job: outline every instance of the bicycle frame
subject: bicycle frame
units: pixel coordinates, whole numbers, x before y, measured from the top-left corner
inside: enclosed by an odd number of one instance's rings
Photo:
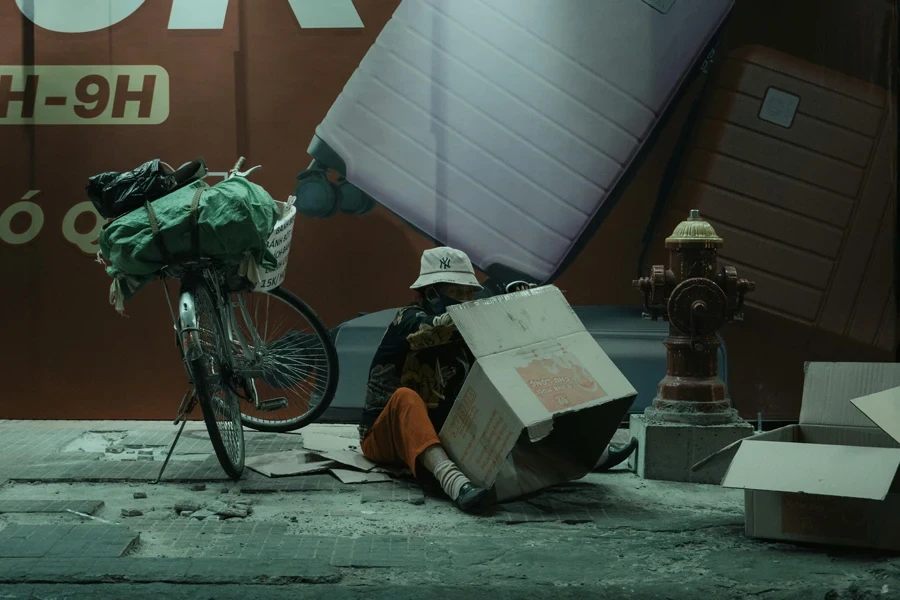
[[[166,274],[178,279],[198,277],[204,280],[212,293],[214,303],[224,330],[225,338],[240,347],[244,363],[241,368],[235,368],[234,363],[229,365],[232,372],[244,381],[244,390],[252,397],[248,398],[259,409],[259,399],[253,380],[263,374],[261,369],[262,357],[260,350],[264,344],[250,317],[243,294],[236,293],[237,303],[231,299],[231,292],[223,287],[224,278],[223,269],[210,259],[201,259],[180,264],[176,267],[163,269],[163,286],[185,369],[192,383],[191,363],[202,355],[203,351],[200,345],[198,324],[194,297],[190,290],[180,294],[177,314],[173,306],[166,279]],[[239,170],[245,158],[241,157],[225,178],[229,179],[236,176],[245,177],[260,167],[254,167],[244,173]],[[236,310],[240,311],[243,320],[252,339],[248,340],[236,322]],[[228,353],[227,360],[233,363],[233,355]]]
[[[236,301],[230,297],[231,293],[223,289],[217,269],[203,266],[199,264],[186,263],[184,267],[185,277],[202,277],[209,287],[215,303],[215,307],[224,329],[225,338],[240,347],[244,363],[239,369],[235,364],[229,365],[234,373],[247,381],[252,389],[245,390],[254,397],[249,398],[258,408],[259,402],[252,380],[263,375],[260,367],[262,360],[260,349],[264,347],[264,343],[251,318],[243,294],[236,294]],[[198,335],[199,329],[193,293],[188,290],[180,295],[177,314],[173,304],[165,278],[163,286],[172,319],[177,341],[188,376],[192,377],[190,370],[190,363],[203,354]],[[249,338],[238,324],[236,312],[239,312],[249,334]]]
[[[159,482],[192,411],[199,403],[218,460],[231,478],[239,478],[244,465],[243,427],[248,427],[261,431],[290,431],[316,419],[328,405],[333,397],[337,382],[337,358],[333,342],[321,320],[302,300],[279,287],[267,292],[258,305],[250,294],[252,287],[234,263],[193,256],[184,261],[178,260],[164,267],[160,273],[178,347],[191,387],[182,399],[174,423],[181,425],[157,478]],[[318,394],[315,409],[307,405],[302,415],[288,419],[263,419],[244,409],[240,399],[249,402],[260,412],[270,413],[289,407],[288,399],[284,397],[265,399],[257,392],[257,379],[265,395],[266,387],[281,388],[287,386],[276,377],[282,365],[278,360],[277,344],[267,345],[270,324],[268,313],[269,303],[273,298],[283,302],[311,324],[316,338],[324,345],[324,361],[328,369],[325,389]],[[225,178],[245,177],[260,167],[255,167],[245,172],[239,171],[244,159],[240,158]],[[215,348],[201,346],[201,333],[207,333],[211,326]],[[167,279],[181,280],[181,293],[173,299]],[[227,432],[220,416],[232,427]],[[273,323],[272,336],[280,326]],[[313,389],[312,397],[316,397],[317,389]]]

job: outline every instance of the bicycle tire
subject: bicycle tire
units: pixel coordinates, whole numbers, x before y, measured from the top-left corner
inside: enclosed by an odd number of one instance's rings
[[[278,287],[266,292],[289,305],[301,315],[312,327],[314,332],[324,348],[328,377],[321,398],[316,406],[308,412],[294,419],[271,421],[247,415],[242,410],[241,417],[243,424],[249,428],[262,432],[279,433],[284,433],[297,430],[316,421],[330,405],[336,394],[339,376],[339,365],[336,347],[330,331],[314,310],[305,302],[296,295],[282,287]]]
[[[220,357],[210,356],[205,350],[203,355],[191,361],[191,374],[207,430],[218,461],[228,476],[235,480],[240,479],[243,473],[246,450],[240,413],[240,401],[232,389],[229,380],[228,366],[223,370]],[[182,293],[188,292],[193,295],[199,330],[211,326],[210,332],[213,336],[220,353],[225,354],[224,331],[219,314],[215,310],[216,302],[205,281],[198,277],[184,283],[182,287]],[[224,394],[230,421],[235,431],[233,443],[237,451],[234,457],[229,450],[217,417],[217,410],[214,400],[219,400],[214,394],[208,375],[210,359],[219,361],[219,375],[225,380],[219,385]],[[212,308],[211,314],[205,308]],[[213,322],[207,326],[204,322]]]

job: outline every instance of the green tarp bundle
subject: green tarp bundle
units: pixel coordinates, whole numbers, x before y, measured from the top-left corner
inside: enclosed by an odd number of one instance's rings
[[[274,268],[276,259],[266,250],[268,240],[280,215],[278,205],[263,188],[241,177],[235,177],[211,186],[200,180],[151,203],[152,216],[145,206],[124,215],[104,227],[99,240],[102,257],[108,262],[107,273],[115,279],[112,295],[118,293],[115,303],[121,312],[123,302],[156,277],[160,270],[170,263],[196,258],[193,247],[195,231],[192,208],[198,190],[202,190],[197,207],[196,239],[200,256],[237,264],[249,259],[266,268]],[[167,261],[151,226],[151,216],[155,217],[162,241],[172,260]]]

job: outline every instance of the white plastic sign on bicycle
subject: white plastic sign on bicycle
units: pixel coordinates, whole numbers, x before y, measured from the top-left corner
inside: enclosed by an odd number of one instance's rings
[[[291,198],[287,203],[277,202],[281,210],[282,216],[277,222],[273,231],[268,241],[267,248],[275,257],[277,263],[276,267],[271,270],[260,269],[260,277],[259,282],[255,287],[254,292],[266,292],[279,286],[284,282],[296,215],[296,209]]]

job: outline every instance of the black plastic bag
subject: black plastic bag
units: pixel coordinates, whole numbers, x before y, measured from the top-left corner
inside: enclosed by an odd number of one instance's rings
[[[132,211],[145,204],[166,195],[175,189],[176,185],[175,173],[164,165],[159,159],[154,159],[129,172],[108,172],[91,177],[86,187],[86,192],[100,215],[105,218],[112,219]]]

